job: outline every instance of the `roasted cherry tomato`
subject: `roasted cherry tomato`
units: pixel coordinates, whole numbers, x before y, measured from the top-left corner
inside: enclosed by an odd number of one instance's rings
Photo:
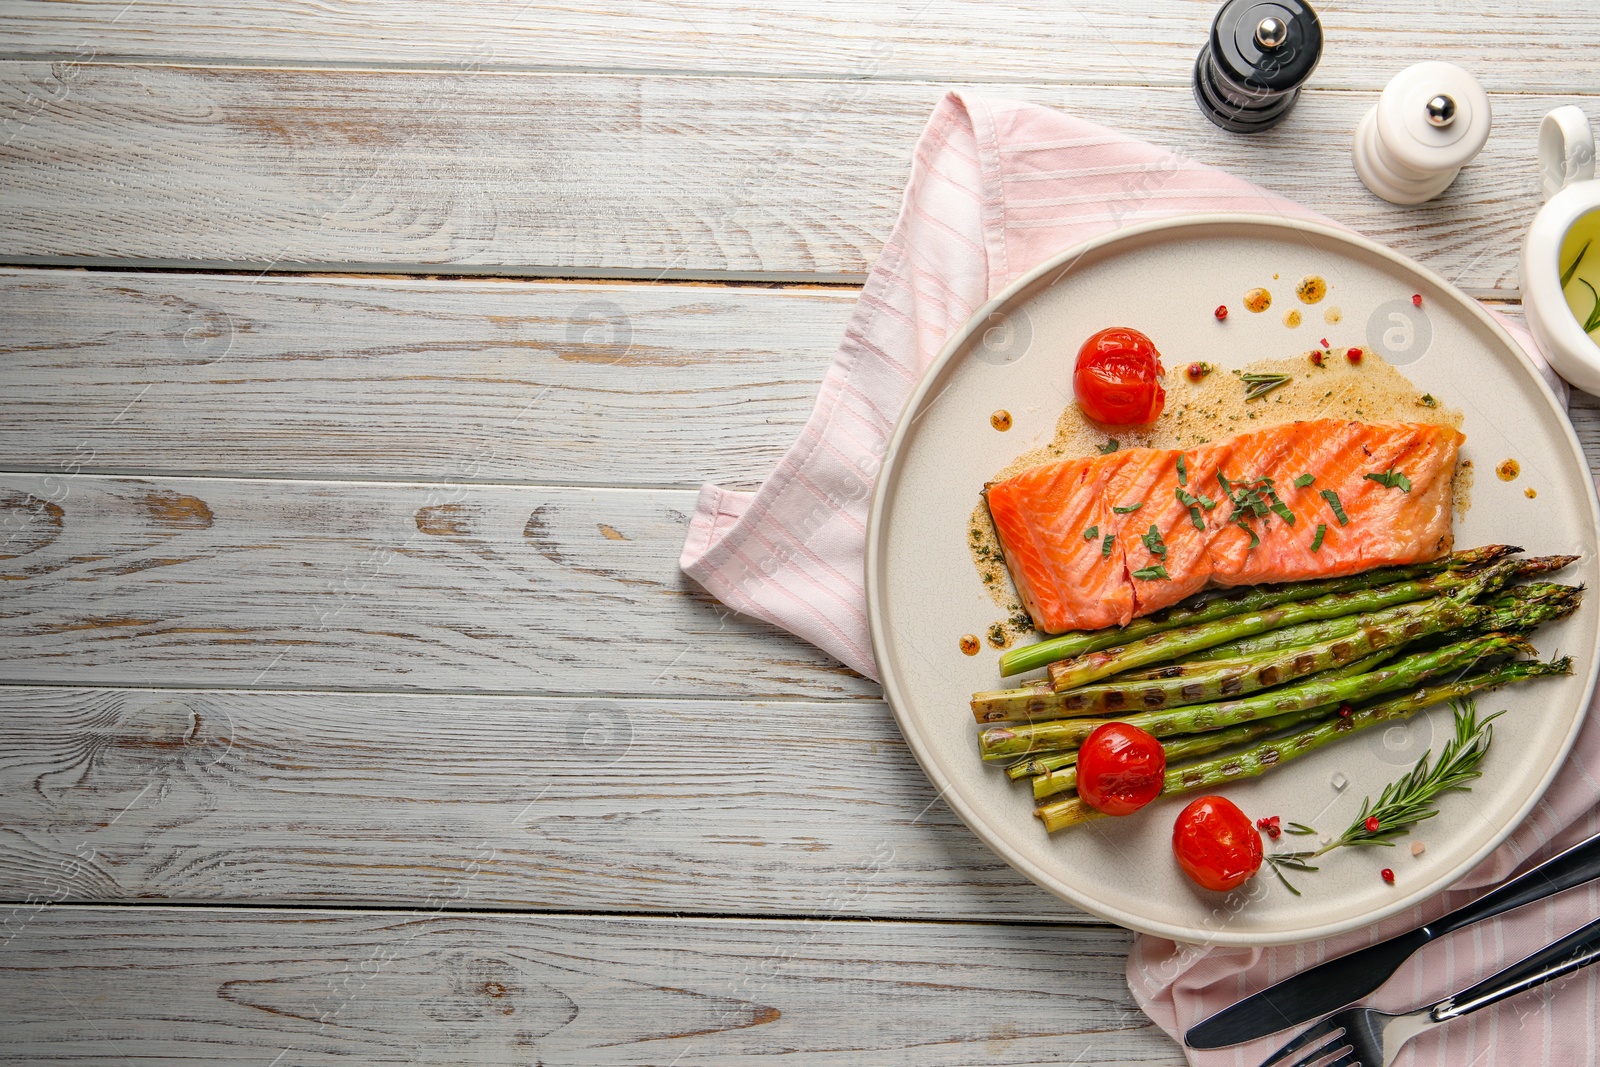
[[[1085,740],[1080,748],[1077,766],[1077,787],[1080,798],[1096,809],[1110,815],[1127,815],[1139,809],[1160,794],[1166,765],[1165,754],[1159,741],[1147,732],[1126,723],[1112,722],[1096,728]]]
[[[1149,424],[1158,418],[1164,406],[1165,392],[1159,381],[1164,372],[1159,353],[1148,337],[1130,328],[1115,327],[1093,334],[1080,348],[1075,365],[1074,386],[1078,403],[1089,418],[1099,423],[1119,426]]]
[[[1199,798],[1188,805],[1178,816],[1173,833],[1173,847],[1178,863],[1194,882],[1206,889],[1221,891],[1233,889],[1245,882],[1257,872],[1263,860],[1263,847],[1258,830],[1238,807],[1226,798],[1212,795]]]

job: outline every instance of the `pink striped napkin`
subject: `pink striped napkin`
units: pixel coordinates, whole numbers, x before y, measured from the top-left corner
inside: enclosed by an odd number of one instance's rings
[[[944,342],[976,309],[1017,277],[1066,247],[1129,223],[1198,212],[1253,211],[1327,222],[1317,214],[1240,179],[1102,127],[1034,104],[951,93],[939,103],[918,142],[899,218],[863,289],[808,422],[773,474],[752,494],[708,485],[701,490],[680,566],[725,604],[789,630],[874,679],[863,583],[867,510],[879,462],[901,408]],[[1251,950],[1208,949],[1139,936],[1127,970],[1133,995],[1156,1022],[1175,1036],[1207,1014],[1300,968],[1443,913],[1526,862],[1596,831],[1600,728],[1590,723],[1571,761],[1532,818],[1456,890],[1366,932],[1287,949]],[[1599,966],[1548,991],[1503,1004],[1420,1039],[1403,1054],[1401,1063],[1475,1064],[1479,1067],[1595,1063]],[[1576,927],[1600,911],[1597,889],[1577,890],[1430,946],[1385,986],[1373,1002],[1410,1008],[1446,995]],[[1195,1065],[1255,1064],[1282,1039],[1234,1050],[1188,1054]],[[1527,334],[1508,324],[1523,346],[1541,363]]]

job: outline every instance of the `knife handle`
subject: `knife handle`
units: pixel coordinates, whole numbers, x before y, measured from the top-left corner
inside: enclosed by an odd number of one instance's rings
[[[1475,985],[1435,1005],[1430,1012],[1433,1021],[1441,1023],[1473,1012],[1588,966],[1600,959],[1600,920],[1595,920],[1554,943]]]
[[[1600,876],[1600,835],[1596,835],[1551,858],[1467,905],[1436,920],[1423,928],[1431,939],[1587,882]]]

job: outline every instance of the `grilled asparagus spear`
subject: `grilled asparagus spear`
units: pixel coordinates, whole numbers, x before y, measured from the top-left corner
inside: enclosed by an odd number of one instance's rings
[[[1258,776],[1337,739],[1381,723],[1398,719],[1435,704],[1508,683],[1526,679],[1571,672],[1571,657],[1547,663],[1525,661],[1508,663],[1458,680],[1425,687],[1310,727],[1285,737],[1266,740],[1247,750],[1178,766],[1168,766],[1160,796],[1164,797],[1216,788],[1241,778]],[[1035,814],[1050,832],[1082,824],[1103,814],[1071,795],[1036,807]]]
[[[1059,693],[1034,687],[974,694],[970,704],[979,723],[1011,722],[1070,716],[1102,715],[1180,707],[1236,697],[1351,663],[1378,651],[1399,646],[1428,635],[1476,625],[1491,615],[1491,608],[1439,596],[1418,606],[1409,605],[1358,616],[1362,623],[1351,634],[1292,649],[1264,653],[1241,659],[1174,664],[1148,672],[1152,677],[1126,681],[1120,678]]]
[[[1262,717],[1324,706],[1338,706],[1410,687],[1439,672],[1463,668],[1486,658],[1517,652],[1534,652],[1526,640],[1515,635],[1494,633],[1469,637],[1443,647],[1410,655],[1388,666],[1347,677],[1328,679],[1314,677],[1301,683],[1239,699],[1157,712],[1136,713],[1116,719],[1073,719],[987,728],[979,733],[979,747],[983,760],[995,760],[1078,747],[1093,729],[1111,720],[1131,724],[1159,738],[1215,730]]]
[[[1240,639],[1295,624],[1350,616],[1425,599],[1443,593],[1457,594],[1458,599],[1471,600],[1497,590],[1514,579],[1564,567],[1575,559],[1574,555],[1507,561],[1477,573],[1445,572],[1414,580],[1347,593],[1338,593],[1252,612],[1209,623],[1189,626],[1049,665],[1050,683],[1060,693],[1125,671],[1173,659]]]
[[[1201,734],[1178,736],[1161,744],[1168,763],[1196,756],[1205,755],[1291,727],[1326,714],[1325,709],[1312,709],[1307,711],[1290,713]],[[1077,769],[1074,764],[1034,776],[1032,785],[1036,801],[1076,789]]]
[[[1012,676],[1064,659],[1137,640],[1166,631],[1334,593],[1350,592],[1447,571],[1468,571],[1478,569],[1503,557],[1522,553],[1520,547],[1492,545],[1454,553],[1427,563],[1381,568],[1353,575],[1329,579],[1241,589],[1219,594],[1206,594],[1196,603],[1175,606],[1136,620],[1124,627],[1067,633],[1005,652],[1000,661],[1001,676]]]

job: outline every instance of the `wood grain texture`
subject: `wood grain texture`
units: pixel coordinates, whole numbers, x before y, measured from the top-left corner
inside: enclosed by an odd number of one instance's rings
[[[893,4],[843,0],[682,0],[669,4],[481,0],[470,5],[382,0],[301,3],[265,0],[219,5],[189,0],[128,5],[126,0],[4,0],[0,13],[10,54],[162,57],[190,61],[413,65],[476,69],[670,70],[863,78],[1185,85],[1219,5],[1212,0],[1149,0],[1136,8],[1110,0],[1080,0],[1062,5],[964,0],[937,3]],[[1592,52],[1600,42],[1600,27],[1582,5],[1546,0],[1456,5],[1443,0],[1409,0],[1381,5],[1319,5],[1327,46],[1312,86],[1378,89],[1412,57],[1464,64],[1494,90],[1594,93]]]
[[[0,501],[9,559],[0,561],[0,682],[581,693],[590,694],[828,697],[877,696],[878,688],[805,643],[720,606],[676,568],[694,493],[205,479],[111,479],[85,475],[0,475]]]
[[[938,797],[905,746],[886,706],[876,702],[684,701],[0,687],[0,899],[87,902],[170,900],[244,903],[311,902],[405,906],[437,898],[456,907],[729,915],[1085,921],[1087,917],[1028,882],[981,845]]]
[[[6,313],[0,323],[0,470],[89,473],[344,478],[696,488],[703,480],[747,489],[758,484],[799,431],[855,299],[855,290],[659,284],[580,285],[543,282],[232,276],[0,269]],[[1592,455],[1600,456],[1600,408],[1578,393],[1572,415]],[[1520,320],[1519,305],[1499,303],[1494,308]]]
[[[854,290],[653,285],[291,278],[21,270],[0,274],[0,469],[135,473],[150,472],[698,488],[704,481],[752,488],[772,468],[802,425],[855,300]]]
[[[1100,927],[839,922],[686,921],[579,916],[422,915],[55,908],[13,912],[15,935],[1,956],[0,1061],[36,1063],[48,1059],[165,1065],[180,1059],[293,1067],[339,1063],[424,1063],[632,1065],[791,1063],[913,1065],[1111,1063],[1127,1066],[1182,1064],[1178,1049],[1133,1007],[1121,973],[1130,935]]]
[[[889,231],[908,168],[910,147],[943,86],[782,78],[728,81],[716,78],[216,68],[12,62],[0,65],[0,109],[14,117],[0,161],[8,208],[0,217],[0,257],[3,261],[342,267],[354,269],[855,279],[864,273]],[[1201,119],[1187,89],[1014,85],[1003,92],[1071,110],[1253,178],[1411,255],[1471,291],[1514,288],[1518,242],[1539,201],[1533,152],[1538,118],[1564,97],[1510,94],[1495,97],[1497,131],[1483,154],[1441,199],[1409,209],[1382,203],[1363,188],[1348,164],[1348,138],[1375,92],[1309,92],[1283,127],[1249,138],[1226,135]]]

